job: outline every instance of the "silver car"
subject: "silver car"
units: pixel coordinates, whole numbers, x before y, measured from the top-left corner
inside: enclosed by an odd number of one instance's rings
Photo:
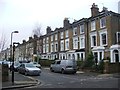
[[[41,71],[41,70],[42,69],[38,68],[31,63],[23,63],[19,66],[18,71],[18,72],[26,75],[40,75]]]
[[[55,62],[50,65],[50,69],[52,72],[56,72],[67,73],[73,73],[73,74],[77,72],[77,64],[75,60],[71,59],[69,60],[55,60]]]

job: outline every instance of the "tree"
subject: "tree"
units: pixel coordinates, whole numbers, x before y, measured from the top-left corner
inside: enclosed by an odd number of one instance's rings
[[[95,65],[94,56],[92,52],[90,52],[87,57],[87,58],[84,63],[84,67],[93,67],[91,66]]]
[[[7,40],[5,36],[5,35],[2,34],[0,38],[0,51],[3,51],[7,46]]]
[[[36,23],[35,27],[32,32],[32,36],[37,35],[39,38],[42,34],[41,29],[41,25]]]

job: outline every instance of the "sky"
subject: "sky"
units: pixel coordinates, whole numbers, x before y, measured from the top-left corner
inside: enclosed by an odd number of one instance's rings
[[[22,43],[22,41],[23,39],[28,40],[28,39],[32,34],[32,30],[36,28],[36,26],[40,25],[41,29],[41,33],[44,34],[46,33],[46,27],[49,26],[50,26],[53,31],[56,28],[63,27],[63,21],[65,17],[69,18],[70,22],[72,23],[74,19],[77,20],[79,20],[83,18],[89,18],[91,15],[91,11],[90,9],[93,3],[97,4],[99,8],[100,12],[101,11],[103,6],[108,8],[108,10],[110,10],[114,12],[118,12],[118,1],[120,1],[120,0],[0,0],[0,38],[3,34],[7,39],[8,45],[8,47],[11,40],[11,32],[16,31],[16,30],[20,32],[18,33],[14,33],[13,36],[13,42],[18,42]]]

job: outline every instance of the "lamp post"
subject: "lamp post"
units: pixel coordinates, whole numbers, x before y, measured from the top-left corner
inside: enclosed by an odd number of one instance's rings
[[[10,49],[11,47],[10,54],[10,63],[11,65],[12,55],[12,41],[13,33],[20,33],[17,31],[13,31],[11,34],[11,42]]]
[[[13,53],[12,66],[12,83],[14,86],[14,56],[15,48],[15,44],[19,44],[19,41],[18,43],[14,42],[13,45]]]

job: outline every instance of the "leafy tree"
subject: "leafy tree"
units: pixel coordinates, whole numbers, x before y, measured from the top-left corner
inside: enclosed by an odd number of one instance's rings
[[[95,65],[94,58],[94,56],[92,52],[90,52],[87,57],[85,61],[84,62],[84,67],[93,67],[91,66]]]

